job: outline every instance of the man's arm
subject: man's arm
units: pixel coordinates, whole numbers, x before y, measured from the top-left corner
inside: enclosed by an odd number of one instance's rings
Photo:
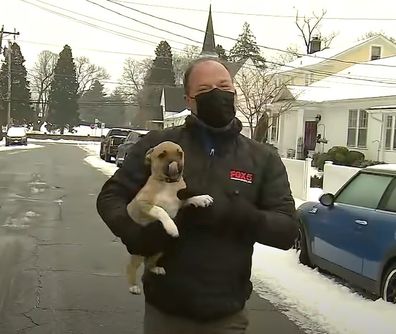
[[[127,212],[127,205],[135,196],[144,185],[149,176],[149,169],[144,163],[145,153],[152,145],[154,133],[149,133],[140,141],[131,148],[122,166],[104,185],[97,199],[97,209],[99,214],[110,229],[117,237],[120,237],[130,253],[145,256],[150,256],[163,250],[166,243],[171,239],[167,234],[159,222],[155,222],[144,227],[134,222],[129,216]]]
[[[258,218],[255,225],[256,241],[262,244],[282,249],[288,249],[292,247],[298,232],[297,220],[294,200],[292,196],[286,170],[284,165],[276,151],[269,152],[264,173],[264,179],[261,185],[259,200],[257,204],[259,211],[257,216]]]

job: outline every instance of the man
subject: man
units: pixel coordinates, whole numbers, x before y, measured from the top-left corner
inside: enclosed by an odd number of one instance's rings
[[[192,112],[183,126],[150,133],[131,149],[122,167],[104,185],[97,202],[98,211],[105,222],[116,236],[120,237],[130,253],[148,256],[161,252],[165,253],[157,265],[165,268],[166,275],[160,276],[147,271],[143,278],[146,305],[144,326],[146,334],[210,334],[245,333],[248,323],[244,307],[252,291],[252,285],[250,281],[253,244],[257,242],[282,249],[290,249],[297,234],[294,201],[292,197],[285,169],[276,151],[268,145],[257,143],[241,135],[242,124],[235,116],[235,89],[230,74],[224,65],[213,59],[199,59],[187,69],[184,80],[186,101]],[[185,166],[184,175],[189,191],[195,194],[210,194],[214,199],[213,206],[206,208],[183,208],[175,219],[180,233],[179,239],[168,236],[160,224],[156,222],[144,227],[133,222],[127,215],[126,206],[145,183],[149,174],[149,168],[144,165],[144,155],[148,149],[165,140],[170,140],[179,144],[185,152]]]

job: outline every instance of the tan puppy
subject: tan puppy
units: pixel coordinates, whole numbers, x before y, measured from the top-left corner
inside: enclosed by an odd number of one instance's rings
[[[185,200],[178,199],[178,191],[187,188],[182,175],[184,167],[184,152],[180,146],[170,141],[165,141],[147,151],[145,160],[151,167],[151,174],[148,180],[144,186],[127,206],[127,210],[130,217],[138,224],[145,225],[155,221],[160,221],[168,234],[174,237],[178,237],[179,233],[176,225],[173,220],[182,206],[189,205],[204,207],[211,205],[213,201],[212,197],[208,195],[203,195],[191,197]],[[127,270],[129,285],[129,291],[134,294],[140,294],[141,291],[137,283],[136,275],[139,268],[144,261],[146,269],[160,275],[165,275],[165,269],[156,265],[162,254],[158,254],[154,256],[146,259],[142,256],[132,255]]]

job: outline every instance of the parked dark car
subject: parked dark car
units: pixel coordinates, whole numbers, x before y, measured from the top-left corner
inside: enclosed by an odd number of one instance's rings
[[[27,131],[25,127],[17,127],[11,126],[7,131],[5,138],[5,144],[6,146],[13,145],[27,145]]]
[[[396,164],[394,165],[379,165],[365,168],[361,170],[353,177],[335,194],[324,194],[320,197],[319,202],[306,202],[298,208],[300,222],[299,237],[296,242],[296,248],[300,250],[300,261],[304,264],[314,267],[318,267],[339,277],[389,302],[396,303]]]
[[[121,167],[127,155],[128,150],[134,145],[143,137],[149,132],[145,130],[132,130],[129,134],[127,138],[125,140],[123,144],[119,145],[117,153],[115,162],[117,166],[117,167]]]
[[[100,152],[100,158],[105,160],[107,162],[111,162],[111,158],[115,158],[117,154],[118,146],[123,143],[128,135],[131,131],[131,129],[113,128],[109,130],[106,136],[104,136],[101,143]]]

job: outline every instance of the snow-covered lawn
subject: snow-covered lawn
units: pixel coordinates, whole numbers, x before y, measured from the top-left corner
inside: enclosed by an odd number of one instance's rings
[[[39,148],[44,147],[39,145],[38,145],[30,143],[30,140],[28,140],[28,145],[26,146],[21,145],[17,145],[5,146],[5,141],[4,139],[0,141],[0,151],[4,151],[21,150],[25,150]]]
[[[320,333],[343,334],[392,334],[396,333],[395,321],[396,311],[396,305],[386,303],[380,299],[375,301],[366,298],[356,292],[333,277],[324,275],[299,263],[297,254],[294,250],[284,251],[257,244],[254,249],[252,275],[255,290],[261,297],[270,301],[282,312],[295,322],[308,333],[316,334]],[[117,168],[113,163],[107,163],[99,158],[100,143],[79,146],[89,154],[84,160],[108,176],[113,175]],[[323,191],[317,188],[311,188],[308,200],[316,202]],[[296,207],[305,202],[296,198]]]
[[[81,125],[79,126],[74,128],[74,132],[70,132],[66,129],[65,128],[64,135],[69,135],[88,136],[97,136],[106,135],[107,133],[110,129],[109,128],[101,129],[92,129],[88,126]],[[45,128],[45,124],[41,127],[40,131],[34,131],[30,130],[29,133],[43,133],[60,134],[60,130],[55,130],[50,132]]]

